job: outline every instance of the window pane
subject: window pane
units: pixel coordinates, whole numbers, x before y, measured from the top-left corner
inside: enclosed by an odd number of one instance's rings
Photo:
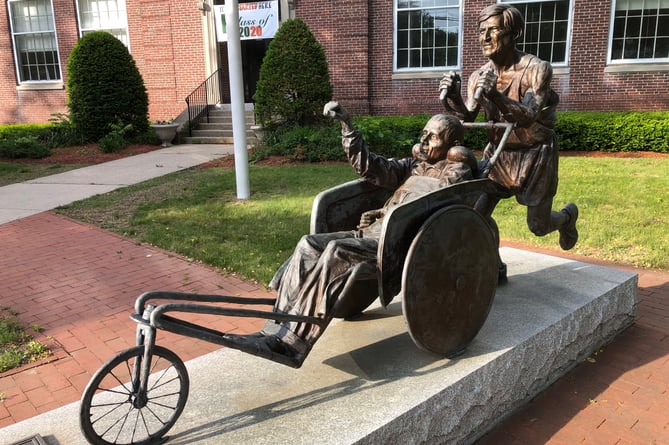
[[[639,58],[652,58],[654,54],[654,39],[642,38],[644,39],[640,39]]]
[[[12,33],[14,38],[15,60],[19,77],[19,82],[36,81],[55,81],[60,80],[60,72],[59,59],[55,34],[51,0],[26,0],[9,2],[9,9]]]
[[[519,45],[524,51],[554,63],[566,63],[566,44],[568,36],[570,0],[522,2],[507,0],[504,3],[510,3],[519,10],[525,19],[525,27],[522,39]],[[556,45],[560,46],[560,50],[556,50]]]
[[[443,30],[439,29],[435,30],[435,35],[434,46],[437,47],[446,47],[448,43],[449,37],[450,37],[448,33]],[[457,46],[457,41],[456,44]]]
[[[564,43],[555,43],[553,46],[553,53],[552,58],[555,60],[565,60],[566,58],[566,42]]]
[[[109,32],[120,40],[127,46],[127,18],[126,13],[125,0],[78,0],[79,21],[82,31],[82,35],[95,30],[103,30]]]
[[[654,57],[657,58],[669,58],[669,38],[659,38],[656,42]]]
[[[397,26],[398,30],[408,29],[408,20],[409,22],[408,15],[410,15],[406,12],[399,12],[397,17]]]
[[[555,19],[558,20],[564,20],[564,21],[568,20],[569,16],[569,3],[567,2],[556,2],[555,7]]]
[[[398,32],[398,38],[397,43],[398,49],[401,49],[408,48],[408,31],[402,31]]]
[[[550,61],[552,57],[552,51],[553,45],[550,43],[541,43],[543,44],[539,44],[539,48],[537,54],[541,59]]]
[[[613,22],[613,38],[611,50],[611,59],[616,60],[665,61],[669,59],[663,48],[665,39],[669,38],[669,22],[664,12],[669,6],[669,0],[615,0],[615,16]]]
[[[611,55],[612,59],[616,60],[617,59],[622,59],[623,40],[617,39],[612,42]]]
[[[458,44],[459,36],[457,32],[448,32],[448,39],[447,46],[450,47],[458,47]],[[442,45],[441,45],[439,46],[444,46]]]
[[[435,49],[435,66],[446,66],[448,65],[446,57],[446,49],[444,48],[439,48]]]
[[[397,34],[395,39],[396,45],[396,68],[429,68],[453,66],[458,65],[460,15],[459,0],[396,0],[397,10],[396,20]],[[454,49],[455,59],[449,56],[451,49]]]
[[[403,49],[397,51],[397,64],[398,68],[404,68],[408,67],[408,50],[404,49]]]
[[[411,67],[421,67],[421,62],[420,55],[421,51],[419,50],[410,50],[409,58],[410,56],[409,65]]]

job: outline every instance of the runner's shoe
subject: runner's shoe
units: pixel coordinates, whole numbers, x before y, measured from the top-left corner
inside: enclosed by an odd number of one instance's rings
[[[561,211],[569,216],[569,219],[563,227],[559,229],[559,241],[560,247],[564,250],[569,250],[574,247],[578,239],[578,232],[576,228],[576,222],[578,218],[578,208],[575,204],[571,203],[565,206]]]

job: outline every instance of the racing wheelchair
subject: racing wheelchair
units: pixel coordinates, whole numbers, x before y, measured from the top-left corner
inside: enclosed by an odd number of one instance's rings
[[[402,310],[410,337],[419,348],[444,356],[454,357],[461,353],[476,335],[487,318],[497,286],[499,261],[497,236],[493,221],[486,212],[488,198],[500,192],[498,184],[486,178],[512,129],[512,123],[464,123],[466,128],[504,128],[505,133],[493,156],[478,173],[479,178],[447,186],[394,208],[384,217],[375,271],[358,265],[334,308],[335,318],[349,318],[361,313],[378,298],[385,307],[397,296],[401,297]],[[137,322],[136,346],[119,353],[106,362],[93,376],[82,396],[79,415],[80,426],[85,437],[91,444],[146,444],[160,442],[182,413],[189,393],[189,376],[183,361],[172,351],[156,344],[157,331],[163,330],[233,348],[296,368],[302,365],[290,358],[267,351],[243,349],[225,333],[181,319],[178,315],[191,313],[313,323],[322,326],[323,320],[317,317],[291,315],[240,307],[236,305],[274,305],[275,298],[253,298],[160,291],[151,291],[138,296],[131,318]],[[380,208],[392,192],[358,179],[322,192],[314,200],[310,225],[310,233],[354,230],[363,211]]]

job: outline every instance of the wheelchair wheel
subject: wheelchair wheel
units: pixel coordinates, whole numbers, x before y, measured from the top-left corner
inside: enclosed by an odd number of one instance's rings
[[[462,352],[478,332],[487,318],[497,286],[498,264],[497,244],[493,232],[485,218],[469,207],[461,205],[453,205],[437,211],[426,220],[411,244],[404,267],[402,279],[403,311],[410,335],[417,346],[428,351],[448,356],[455,356]]]
[[[144,346],[136,346],[120,353],[112,358],[99,369],[87,386],[82,397],[80,411],[80,425],[84,435],[89,442],[96,445],[119,444],[142,444],[157,443],[160,439],[174,424],[185,406],[189,389],[189,378],[183,361],[173,352],[160,346],[154,346],[150,367],[150,377],[145,391],[139,391],[140,376],[133,376],[133,369],[142,369],[139,365],[143,359]]]

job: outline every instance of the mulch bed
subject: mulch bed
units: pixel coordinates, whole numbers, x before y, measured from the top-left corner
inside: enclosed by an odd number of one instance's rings
[[[97,164],[152,151],[162,148],[160,145],[152,145],[136,144],[130,145],[123,149],[113,153],[103,153],[97,144],[87,144],[85,145],[53,149],[50,156],[38,159],[30,159],[26,158],[16,159],[0,158],[1,162],[19,162],[25,164]]]

